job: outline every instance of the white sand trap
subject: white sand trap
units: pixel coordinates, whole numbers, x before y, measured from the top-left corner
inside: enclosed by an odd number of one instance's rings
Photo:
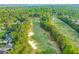
[[[31,46],[33,49],[37,49],[36,44],[36,42],[35,44],[33,40],[30,40],[28,41]],[[33,32],[29,32],[28,35],[29,38],[35,34]]]
[[[28,37],[30,37],[34,35],[34,33],[33,32],[29,32],[28,35]]]
[[[33,49],[37,49],[36,44],[37,43],[35,43],[31,40],[28,41],[29,43]]]

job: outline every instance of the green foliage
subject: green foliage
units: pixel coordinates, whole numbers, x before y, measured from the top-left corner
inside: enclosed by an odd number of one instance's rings
[[[79,25],[75,23],[78,21],[75,19],[74,20],[76,21],[73,21],[73,18],[72,18],[60,17],[59,19],[63,21],[69,25],[78,32],[79,32]]]
[[[55,6],[55,4],[52,8],[52,5],[48,5],[50,6],[40,6],[36,7],[38,6],[28,7],[0,7],[0,42],[5,40],[6,38],[6,34],[8,34],[10,38],[11,40],[12,38],[12,42],[9,43],[13,44],[12,48],[8,50],[8,53],[17,54],[23,54],[30,53],[28,54],[35,53],[39,53],[43,54],[42,53],[46,54],[47,52],[47,54],[52,53],[56,53],[56,51],[52,46],[49,41],[49,39],[46,33],[42,32],[42,31],[41,27],[42,28],[51,33],[51,36],[54,37],[54,42],[55,40],[58,45],[59,45],[59,49],[60,48],[62,53],[68,53],[70,54],[75,53],[79,53],[79,47],[78,49],[79,41],[79,34],[76,32],[79,32],[79,25],[77,24],[76,23],[77,19],[79,19],[79,9],[78,7],[74,7],[70,6],[71,7],[65,6]],[[28,41],[30,40],[28,37],[28,33],[30,30],[34,32],[34,36],[30,37],[32,38],[30,39],[37,43],[37,49],[35,50],[32,48]],[[0,48],[3,47],[5,47],[6,44],[4,43],[0,43]],[[31,23],[33,23],[33,29],[30,28],[32,28]],[[53,17],[58,17],[56,18]],[[58,18],[60,19],[57,19]],[[73,30],[74,29],[76,30]]]
[[[32,51],[32,49],[28,42],[28,38],[27,34],[29,30],[30,24],[29,20],[27,21],[26,19],[23,24],[19,24],[14,32],[11,32],[11,35],[13,40],[14,46],[13,47],[8,53],[20,54],[25,53],[31,53]],[[20,28],[20,29],[19,30],[19,28]],[[17,33],[18,33],[18,34],[17,35]]]

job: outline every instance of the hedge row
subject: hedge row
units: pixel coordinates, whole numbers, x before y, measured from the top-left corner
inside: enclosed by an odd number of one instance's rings
[[[77,20],[73,21],[73,19],[65,17],[60,17],[59,19],[65,22],[66,23],[78,32],[79,32],[79,26],[78,23],[77,25],[75,21]]]

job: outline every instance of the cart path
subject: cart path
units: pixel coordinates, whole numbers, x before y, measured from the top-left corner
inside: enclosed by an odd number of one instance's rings
[[[50,33],[47,31],[41,28],[42,32],[46,33],[48,37],[49,41],[54,49],[56,50],[57,54],[60,54],[61,52],[61,50],[60,50],[58,45],[57,44],[54,40],[53,37],[51,37]]]

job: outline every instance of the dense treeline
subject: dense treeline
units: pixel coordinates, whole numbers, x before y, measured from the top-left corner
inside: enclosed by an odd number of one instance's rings
[[[78,24],[79,20],[79,10],[78,12],[79,8],[77,7],[70,6],[72,7],[68,6],[64,6],[62,7],[58,7],[54,8],[53,12],[54,14],[55,16],[56,14],[56,17],[68,24],[70,26],[78,32],[79,32],[79,22]]]

